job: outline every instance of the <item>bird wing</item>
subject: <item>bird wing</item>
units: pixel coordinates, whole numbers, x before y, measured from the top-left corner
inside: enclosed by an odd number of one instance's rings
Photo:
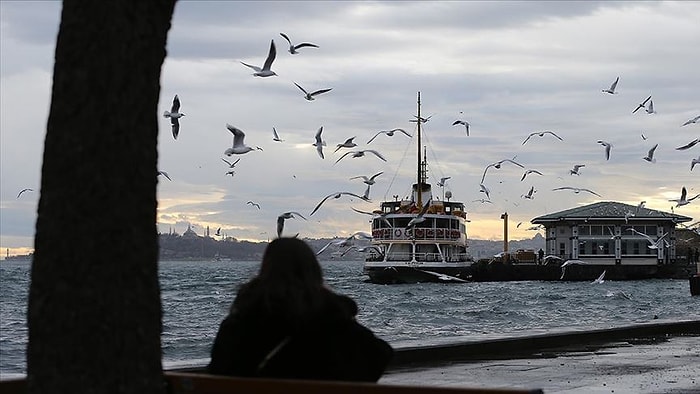
[[[619,79],[619,77],[616,78],[616,79],[611,85],[609,89],[610,91],[614,92],[618,83]]]
[[[331,88],[326,88],[328,89],[323,89],[317,90],[311,93],[310,95],[313,96],[321,94],[329,91],[333,89]]]
[[[277,219],[277,233],[278,237],[282,237],[281,236],[284,226],[285,219],[283,215],[279,215]]]
[[[562,141],[563,141],[563,139],[553,132],[551,131],[546,131],[546,133],[548,133],[552,135],[558,139]]]
[[[372,181],[377,177],[382,174],[383,174],[383,170],[382,172],[379,172],[373,175],[369,180]]]
[[[262,71],[260,67],[248,64],[241,61],[242,64],[252,69],[257,72],[258,72]]]
[[[276,140],[280,140],[279,136],[274,126],[273,129],[273,139]]]
[[[280,33],[281,36],[286,39],[287,43],[288,42],[291,47],[292,45],[291,40],[289,38],[286,34],[282,33]]]
[[[367,143],[368,144],[372,142],[379,134],[385,133],[385,131],[381,131],[379,132],[372,137]]]
[[[699,141],[700,143],[700,139],[696,139],[683,146],[675,148],[677,150],[685,150],[690,148],[697,144]]]
[[[305,220],[307,220],[307,218],[306,218],[301,214],[300,213],[295,211],[290,211],[292,212],[288,212],[294,215],[296,215]]]
[[[301,43],[294,46],[294,49],[298,49],[304,47],[313,47],[318,48],[319,46],[315,44],[311,43]]]
[[[272,64],[275,59],[276,55],[276,48],[274,42],[274,40],[271,40],[271,43],[269,52],[262,69],[265,70],[270,70]]]
[[[308,95],[308,93],[305,89],[295,82],[293,82],[303,93],[304,91],[304,94]]]
[[[334,164],[336,164],[345,157],[349,154],[354,153],[356,152],[348,151],[350,152],[347,152],[340,157]]]
[[[179,95],[175,95],[173,101],[172,107],[171,108],[171,112],[176,113],[179,111],[180,106],[180,102],[178,96]]]
[[[338,194],[339,193],[333,193],[324,197],[317,205],[309,215],[310,216],[312,216],[321,206],[327,199]]]
[[[530,133],[527,137],[522,143],[523,146],[532,136],[533,136],[539,133],[537,132],[532,132],[534,133]]]
[[[457,121],[454,121],[452,125],[464,124],[464,122],[460,120],[455,120]]]
[[[179,124],[179,120],[176,118],[171,117],[171,124],[172,134],[175,140],[177,138],[179,134],[180,125]]]
[[[387,161],[379,152],[369,149],[371,150],[366,150],[363,152],[370,152],[377,156],[380,159],[386,162]]]
[[[650,100],[652,96],[651,95],[647,97],[641,104],[642,106],[646,105],[646,103]]]
[[[581,190],[586,191],[600,197],[602,197],[601,195],[589,189],[583,188],[579,190]]]
[[[244,132],[237,128],[229,124],[227,124],[227,128],[234,136],[233,142],[233,146],[243,146],[244,144],[244,140],[245,136]]]
[[[658,147],[658,143],[654,145],[648,152],[648,157],[651,158],[652,158],[656,148]]]
[[[315,140],[317,145],[320,146],[323,144],[321,136],[321,134],[323,130],[323,126],[321,126],[315,135]]]

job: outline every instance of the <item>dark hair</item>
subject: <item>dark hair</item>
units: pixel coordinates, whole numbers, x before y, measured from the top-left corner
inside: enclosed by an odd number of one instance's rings
[[[256,277],[242,286],[232,306],[232,310],[242,314],[263,312],[276,315],[294,325],[301,324],[315,312],[319,310],[325,297],[322,293],[327,291],[324,287],[322,271],[315,254],[305,241],[294,238],[279,238],[272,241],[265,250],[259,272]]]

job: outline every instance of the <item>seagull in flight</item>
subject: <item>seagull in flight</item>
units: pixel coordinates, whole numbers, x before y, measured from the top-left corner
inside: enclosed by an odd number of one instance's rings
[[[527,194],[525,194],[521,195],[521,198],[530,199],[534,199],[534,193],[536,193],[536,190],[533,185],[529,190]]]
[[[453,126],[457,125],[461,125],[465,126],[466,130],[466,135],[469,136],[469,130],[470,124],[467,122],[463,120],[457,120],[452,123]]]
[[[686,198],[687,196],[687,191],[685,187],[683,186],[681,191],[681,195],[679,199],[673,199],[669,200],[669,201],[677,203],[676,207],[678,207],[683,206],[688,204],[692,201],[700,196],[700,194],[698,194],[691,198]]]
[[[286,40],[289,44],[289,48],[288,50],[290,54],[295,54],[299,53],[297,50],[304,47],[311,47],[318,48],[319,46],[315,44],[310,43],[306,43],[306,42],[295,45],[293,45],[291,41],[287,35],[283,33],[280,33],[281,36],[286,39]]]
[[[228,166],[229,164],[229,168],[234,168],[235,166],[241,159],[239,158],[234,162],[232,163],[229,161],[223,158],[222,157],[222,161],[224,161]]]
[[[610,156],[610,152],[613,145],[608,142],[602,140],[598,140],[597,142],[605,147],[605,154],[606,160],[609,160]]]
[[[551,131],[543,131],[541,132],[534,132],[530,133],[526,139],[522,142],[522,146],[523,145],[532,137],[536,135],[540,137],[542,137],[546,134],[550,134],[552,135],[561,141],[563,141],[563,139],[553,132]]]
[[[373,212],[369,212],[363,211],[356,209],[353,207],[351,207],[352,210],[358,213],[369,215],[373,217],[374,218],[380,218],[389,228],[393,228],[393,225],[386,219],[386,215],[395,212],[390,212],[378,214]]]
[[[647,156],[643,157],[643,159],[649,162],[654,163],[656,162],[656,159],[654,157],[654,153],[657,147],[658,147],[658,143],[657,143],[648,151]]]
[[[321,89],[314,91],[310,93],[305,90],[305,89],[295,82],[293,83],[305,94],[304,98],[308,101],[311,101],[315,100],[314,96],[322,94],[332,90],[332,88]]]
[[[167,172],[163,171],[159,171],[161,170],[157,171],[157,175],[159,176],[161,175],[163,176],[170,181],[172,181]]]
[[[478,186],[480,186],[480,192],[486,193],[485,194],[488,200],[490,200],[490,190],[482,183]]]
[[[632,113],[636,113],[639,109],[645,108],[647,103],[651,98],[652,96],[650,95],[632,111]]]
[[[171,122],[172,132],[174,139],[177,139],[179,132],[180,126],[179,122],[179,118],[180,118],[186,115],[179,112],[180,105],[180,101],[177,94],[175,95],[173,101],[170,111],[165,111],[163,117],[170,118]]]
[[[351,180],[362,178],[364,183],[368,185],[372,185],[375,184],[375,178],[384,173],[383,172],[383,171],[375,174],[368,178],[367,176],[355,176],[348,179]]]
[[[277,221],[277,234],[280,238],[284,227],[284,223],[286,219],[295,218],[297,216],[305,220],[307,220],[304,216],[299,213],[294,211],[289,211],[291,212],[286,212],[278,216]]]
[[[233,134],[233,143],[232,147],[225,150],[224,154],[228,156],[235,154],[244,154],[257,149],[263,151],[260,147],[253,148],[244,144],[245,133],[241,130],[229,124],[225,125],[229,131]]]
[[[310,214],[311,217],[321,206],[324,202],[330,198],[339,199],[342,195],[347,195],[361,199],[365,201],[369,201],[369,200],[368,196],[360,196],[354,193],[350,192],[335,192],[326,196],[321,200]],[[368,192],[369,188],[369,186],[367,190]],[[364,194],[368,194],[367,192]]]
[[[450,177],[441,177],[439,183],[438,181],[437,186],[442,187],[444,187],[446,185],[446,181],[452,178]]]
[[[361,157],[365,156],[365,153],[368,152],[373,154],[377,157],[383,161],[387,161],[380,153],[375,150],[369,149],[366,150],[352,151],[347,152],[340,157],[334,164],[336,164],[345,157],[351,153],[353,158]]]
[[[681,127],[684,126],[691,124],[695,124],[699,122],[700,120],[700,115],[698,116],[697,116],[688,120],[681,125]]]
[[[515,157],[512,159],[504,159],[494,163],[489,164],[484,170],[484,174],[483,172],[482,177],[481,183],[483,183],[486,174],[489,168],[494,167],[492,168],[500,169],[503,163],[508,162],[509,162],[518,166],[522,168],[524,168],[525,167],[521,164],[516,162]]]
[[[539,175],[543,175],[542,173],[536,170],[532,169],[527,169],[523,174],[521,178],[521,181],[523,181],[528,174],[534,173]]]
[[[694,158],[691,160],[691,164],[690,168],[691,172],[696,164],[700,164],[700,156],[697,157],[699,158]]]
[[[481,198],[483,199],[472,200],[472,202],[488,203],[492,203],[493,202],[488,199],[485,199]]]
[[[571,190],[575,193],[577,194],[583,191],[593,194],[599,197],[603,197],[602,196],[595,192],[589,189],[583,188],[579,188],[564,186],[566,187],[560,187],[552,189],[553,191],[562,190]]]
[[[356,138],[357,137],[352,137],[348,139],[343,143],[339,144],[337,144],[337,147],[334,153],[338,151],[339,149],[344,148],[352,148],[357,146],[357,144],[353,142],[354,138]]]
[[[277,74],[271,70],[271,66],[276,56],[276,49],[275,45],[274,40],[271,40],[271,43],[268,55],[266,59],[262,68],[257,66],[251,65],[241,62],[244,65],[256,71],[252,75],[262,77],[276,76]]]
[[[652,114],[656,113],[655,109],[654,111],[653,100],[650,100],[649,103],[648,107],[645,110],[647,114]]]
[[[261,209],[260,205],[259,204],[252,201],[249,201],[245,204],[250,205],[256,207],[257,209]]]
[[[686,150],[691,148],[700,142],[700,138],[696,138],[696,139],[683,146],[675,148],[677,150]]]
[[[412,137],[411,135],[407,133],[404,129],[398,128],[394,128],[396,129],[380,131],[371,138],[367,143],[368,144],[372,142],[377,136],[381,134],[385,134],[390,137],[391,137],[398,131],[404,134],[410,138]]]
[[[617,94],[615,90],[617,85],[619,81],[619,76],[618,76],[608,89],[603,89],[602,92],[612,94]]]
[[[417,123],[419,120],[421,123],[425,123],[428,122],[433,115],[431,115],[426,118],[421,117],[414,115],[413,115],[415,119],[412,119],[408,121],[410,122]]]
[[[22,194],[26,192],[33,192],[33,189],[29,188],[25,188],[21,190],[18,194],[16,198],[19,199]]]
[[[575,164],[571,170],[569,171],[570,173],[570,175],[580,175],[579,172],[580,168],[585,167],[585,164]]]
[[[649,243],[650,244],[646,246],[650,249],[657,249],[661,246],[663,238],[667,235],[668,235],[668,232],[664,233],[662,236],[655,240],[653,238],[646,234],[638,231],[633,228],[627,228],[627,230],[632,232],[645,238]]]
[[[315,146],[318,153],[322,160],[323,158],[324,160],[323,147],[324,146],[326,146],[326,142],[322,140],[321,134],[323,130],[323,126],[321,126],[315,135],[315,142],[311,145]]]
[[[273,127],[273,141],[279,142],[283,142],[285,140],[280,139],[280,138],[277,132],[275,127]]]
[[[413,217],[408,223],[405,228],[406,229],[412,228],[417,224],[422,222],[426,220],[424,217],[424,215],[427,211],[430,205],[432,200],[430,198],[423,206],[417,216]]]

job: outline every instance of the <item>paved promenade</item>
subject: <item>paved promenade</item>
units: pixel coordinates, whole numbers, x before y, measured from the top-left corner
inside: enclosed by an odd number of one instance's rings
[[[418,363],[402,362],[395,366],[382,377],[379,383],[390,384],[465,387],[541,389],[546,393],[582,394],[587,393],[653,393],[700,394],[700,322],[696,321],[697,329],[682,329],[671,334],[661,334],[664,325],[632,328],[628,332],[617,330],[611,333],[614,341],[603,342],[607,330],[599,330],[596,334],[599,340],[583,339],[576,336],[554,334],[552,343],[556,344],[556,349],[536,350],[537,345],[517,356],[491,354],[487,357],[435,362],[424,359]],[[512,338],[501,344],[518,354],[518,346],[546,339],[547,335],[541,335],[534,339],[523,337],[513,342]],[[570,344],[561,347],[568,337]]]

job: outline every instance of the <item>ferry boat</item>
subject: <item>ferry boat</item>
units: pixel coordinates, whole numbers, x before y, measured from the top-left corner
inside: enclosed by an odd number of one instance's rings
[[[417,125],[417,177],[410,197],[401,200],[396,195],[394,200],[381,202],[379,209],[374,211],[371,227],[372,238],[371,243],[374,247],[366,256],[363,270],[370,282],[384,284],[432,282],[466,282],[470,280],[470,273],[473,260],[467,252],[467,218],[464,203],[451,200],[452,196],[451,192],[445,193],[442,199],[432,194],[431,185],[427,181],[427,161],[425,153],[421,156],[421,142],[422,124],[427,120],[421,116],[420,91],[418,97],[418,113],[414,121]]]

